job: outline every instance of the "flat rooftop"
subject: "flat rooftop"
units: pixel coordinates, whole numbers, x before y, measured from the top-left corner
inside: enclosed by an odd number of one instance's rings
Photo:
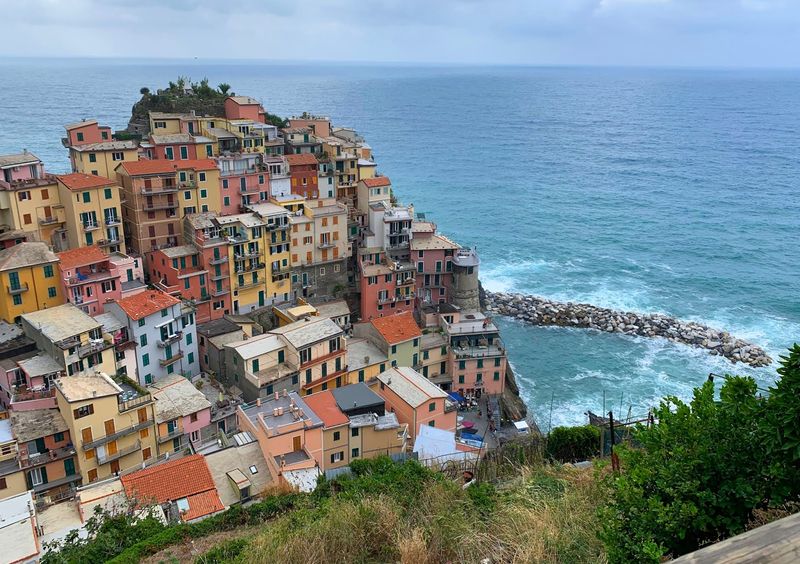
[[[459,320],[446,325],[446,330],[450,335],[489,332],[499,332],[498,327],[488,318],[482,313],[478,311],[467,311],[462,313]]]
[[[348,385],[332,390],[332,393],[338,407],[344,412],[352,411],[357,409],[370,408],[374,407],[383,413],[385,407],[385,403],[383,398],[373,391],[363,382]]]
[[[347,359],[348,371],[352,372],[373,364],[384,362],[388,362],[388,358],[380,349],[367,339],[361,338],[350,338],[347,342]]]
[[[167,422],[181,417],[185,417],[202,410],[211,408],[211,403],[201,391],[196,388],[194,384],[183,376],[172,374],[147,387],[151,394],[156,401],[155,406],[156,419],[158,423]]]
[[[254,425],[259,425],[261,419],[259,415],[263,417],[264,425],[276,434],[280,434],[280,428],[298,421],[304,421],[311,426],[320,426],[324,423],[303,400],[296,392],[289,392],[285,396],[281,394],[277,399],[273,397],[262,400],[260,406],[255,402],[241,407],[244,413]],[[292,404],[300,409],[296,420],[291,408]],[[283,411],[281,415],[273,415],[273,409],[281,407]]]
[[[53,342],[58,342],[101,327],[100,323],[71,303],[58,306],[22,315],[22,318],[29,323],[46,337]]]
[[[282,335],[290,344],[296,348],[302,348],[320,341],[333,338],[342,334],[342,330],[335,322],[328,318],[316,316],[308,320],[301,320],[284,326],[270,330],[270,334]]]
[[[102,374],[94,376],[72,376],[59,378],[55,382],[56,387],[61,391],[67,401],[71,403],[96,398],[110,396],[120,394],[123,390],[107,376]]]

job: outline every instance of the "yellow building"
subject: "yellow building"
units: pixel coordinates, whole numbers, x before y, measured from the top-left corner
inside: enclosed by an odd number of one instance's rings
[[[42,242],[25,242],[0,251],[0,318],[8,322],[15,322],[24,314],[64,304],[61,282],[58,277],[58,257]]]
[[[57,176],[61,202],[64,208],[68,247],[72,249],[96,244],[109,253],[117,252],[126,253],[125,243],[121,225],[122,218],[120,196],[120,188],[117,183],[105,177],[78,173]]]
[[[234,314],[248,313],[254,309],[267,305],[266,287],[267,273],[264,240],[265,222],[253,213],[219,216],[216,220],[228,241],[228,253],[232,307]]]
[[[390,366],[387,356],[376,346],[370,340],[363,338],[350,338],[346,340],[348,376],[347,377],[347,383],[352,384],[360,382],[368,382],[376,377]]]
[[[120,380],[116,382],[103,372],[90,376],[75,376],[59,378],[55,383],[57,406],[69,429],[77,455],[79,468],[84,484],[106,478],[123,471],[141,467],[143,462],[153,461],[156,456],[156,439],[154,409],[154,401],[148,392],[129,380]]]
[[[69,147],[70,157],[74,172],[78,172],[108,178],[114,178],[116,167],[124,161],[138,161],[138,146],[136,142],[131,140],[123,141],[108,141],[71,146]]]
[[[18,463],[18,444],[12,433],[12,427],[10,418],[0,421],[0,479],[4,487],[0,491],[0,499],[4,499],[24,492],[28,490],[25,475]]]
[[[150,128],[151,133],[157,135],[175,134],[184,133],[181,125],[183,120],[191,116],[188,114],[155,112],[149,112]]]
[[[111,335],[102,331],[102,324],[72,304],[66,304],[25,314],[20,318],[24,333],[35,342],[38,349],[53,359],[69,376],[78,375],[94,374],[99,371],[111,374],[116,372],[114,341]]]
[[[64,214],[60,204],[59,194],[54,176],[46,173],[40,160],[33,153],[24,152],[19,154],[0,156],[0,225],[7,226],[9,230],[25,231],[29,239],[50,242],[55,231],[64,224]]]
[[[271,203],[251,204],[249,207],[260,220],[264,227],[262,231],[262,244],[265,251],[266,275],[266,303],[271,304],[289,301],[292,295],[291,278],[292,267],[291,260],[290,212],[284,207]]]
[[[175,167],[178,172],[179,202],[181,210],[180,216],[184,217],[188,214],[211,212],[219,213],[221,209],[220,172],[212,158],[193,160],[174,161]]]

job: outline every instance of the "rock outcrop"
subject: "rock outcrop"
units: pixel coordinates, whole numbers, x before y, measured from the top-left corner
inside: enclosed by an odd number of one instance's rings
[[[587,304],[554,301],[535,296],[513,293],[500,293],[484,292],[482,296],[486,312],[512,317],[530,324],[583,328],[646,337],[660,337],[691,346],[706,349],[711,354],[723,356],[735,363],[740,362],[756,367],[767,366],[773,361],[762,348],[731,335],[727,332],[714,329],[700,323],[681,321],[662,314],[647,314],[619,311]]]

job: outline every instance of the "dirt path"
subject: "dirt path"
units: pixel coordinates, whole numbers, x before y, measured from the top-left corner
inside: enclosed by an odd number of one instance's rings
[[[220,543],[230,540],[250,536],[256,534],[259,529],[264,529],[262,525],[216,533],[203,537],[195,539],[191,539],[185,543],[168,547],[157,553],[142,560],[142,564],[152,564],[193,562],[199,556],[207,552]]]

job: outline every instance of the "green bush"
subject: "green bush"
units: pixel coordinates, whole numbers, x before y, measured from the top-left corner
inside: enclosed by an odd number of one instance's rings
[[[198,564],[222,564],[233,561],[241,554],[248,545],[247,539],[232,539],[223,542],[199,557],[194,561]]]
[[[552,430],[547,440],[547,451],[549,456],[561,462],[575,462],[585,460],[600,455],[600,431],[597,427],[590,425],[575,427],[557,427]]]

